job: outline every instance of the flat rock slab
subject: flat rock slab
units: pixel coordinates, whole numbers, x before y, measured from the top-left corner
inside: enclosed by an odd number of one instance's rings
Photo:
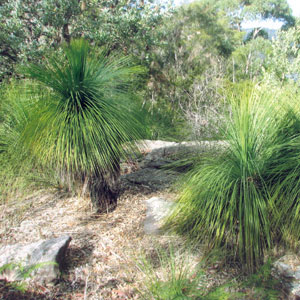
[[[155,141],[145,140],[143,144],[144,148],[148,150],[148,153],[145,157],[140,167],[152,167],[159,168],[164,165],[173,161],[179,160],[182,156],[199,154],[210,151],[215,150],[219,151],[226,148],[226,143],[223,141],[204,141],[198,142],[194,141],[188,142],[181,142],[179,143],[173,142]],[[143,150],[143,149],[140,145],[140,149]]]
[[[167,201],[166,199],[158,197],[153,197],[145,201],[147,207],[146,216],[146,217],[144,221],[144,232],[147,234],[156,234],[160,233],[160,229],[162,220],[169,214],[175,203],[173,202]]]
[[[52,282],[58,279],[60,275],[61,264],[62,264],[65,258],[65,254],[71,240],[71,237],[67,236],[62,236],[60,237],[47,240],[43,240],[33,243],[24,245],[22,244],[18,244],[8,245],[0,248],[0,266],[8,264],[19,264],[23,268],[37,267],[33,273],[34,281],[44,284]],[[18,267],[16,267],[14,280],[19,280],[23,279],[19,272]]]
[[[142,152],[147,153],[144,158],[140,161],[138,170],[121,176],[121,181],[130,185],[142,185],[147,187],[154,191],[164,189],[169,187],[180,177],[180,173],[165,167],[167,165],[191,154],[193,155],[199,153],[199,154],[217,149],[221,149],[226,147],[226,143],[223,141],[182,142],[180,143],[174,142],[143,140],[138,146]]]
[[[138,146],[141,151],[145,151],[150,152],[156,149],[170,147],[170,146],[174,146],[179,143],[173,142],[171,142],[159,140],[142,140],[139,144]]]

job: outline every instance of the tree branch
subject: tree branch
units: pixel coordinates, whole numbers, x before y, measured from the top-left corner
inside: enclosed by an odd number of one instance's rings
[[[1,51],[0,54],[1,56],[5,56],[9,58],[10,59],[15,62],[17,61],[17,57],[14,56],[9,53],[8,49],[5,49]]]

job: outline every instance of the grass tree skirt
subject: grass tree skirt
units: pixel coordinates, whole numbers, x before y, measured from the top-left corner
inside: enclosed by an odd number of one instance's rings
[[[112,211],[116,208],[117,204],[117,200],[120,192],[120,188],[119,181],[120,173],[119,169],[105,174],[94,174],[90,179],[88,185],[91,199],[93,206],[96,211],[100,213],[104,213]]]

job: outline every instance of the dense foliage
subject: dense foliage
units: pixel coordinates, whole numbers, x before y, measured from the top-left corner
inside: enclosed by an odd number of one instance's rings
[[[207,0],[206,1],[214,5],[220,9],[224,11],[230,16],[231,22],[236,28],[240,29],[242,21],[249,20],[260,19],[278,19],[284,22],[284,27],[287,28],[295,25],[295,19],[292,15],[292,12],[286,0],[270,0],[266,1],[262,0],[219,0],[215,1]]]
[[[3,21],[0,25],[0,79],[15,72],[15,65],[19,63],[38,61],[51,48],[56,50],[63,41],[70,42],[71,38],[83,37],[99,46],[105,45],[110,51],[117,50],[125,54],[134,54],[141,59],[147,57],[147,52],[157,41],[157,36],[154,30],[162,19],[163,7],[142,1],[123,1],[108,0],[104,1],[82,0],[66,0],[34,1],[30,0],[22,1],[16,0],[12,1],[2,1],[0,8],[0,16]]]

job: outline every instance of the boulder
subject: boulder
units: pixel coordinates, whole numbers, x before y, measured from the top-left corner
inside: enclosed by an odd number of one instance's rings
[[[18,244],[8,245],[0,248],[0,266],[11,264],[16,265],[11,272],[15,272],[13,280],[22,280],[23,277],[20,271],[22,269],[27,269],[33,267],[34,270],[32,274],[35,281],[44,284],[50,283],[56,281],[60,275],[61,266],[65,259],[65,254],[71,240],[71,237],[67,236],[63,236],[47,240],[43,240],[29,244]],[[6,276],[3,273],[1,277]]]
[[[179,155],[184,153],[185,157],[189,153],[199,151],[199,143],[195,142],[185,142],[181,143],[161,141],[156,141],[144,140],[139,145],[141,152],[147,153],[141,162],[139,163],[138,170],[122,176],[121,180],[132,185],[141,185],[149,188],[154,191],[167,188],[173,184],[181,174],[176,171],[164,168],[166,165],[175,161],[179,158]]]
[[[286,255],[277,260],[273,265],[273,276],[280,280],[282,284],[288,295],[287,300],[300,300],[300,257],[294,254],[289,254],[291,255]]]
[[[169,187],[181,176],[180,172],[174,169],[166,168],[166,165],[186,157],[190,154],[200,154],[205,152],[225,149],[227,144],[223,141],[205,141],[197,142],[195,141],[178,143],[174,142],[143,140],[138,145],[141,152],[145,154],[145,155],[134,168],[124,165],[124,175],[121,176],[121,182],[126,186],[138,185],[146,187],[153,191],[162,190]]]
[[[174,202],[167,201],[166,199],[158,197],[152,197],[151,199],[145,200],[147,208],[146,213],[146,217],[144,221],[144,230],[146,234],[158,234],[160,231],[161,224],[163,219],[169,214],[171,210],[174,206]]]

